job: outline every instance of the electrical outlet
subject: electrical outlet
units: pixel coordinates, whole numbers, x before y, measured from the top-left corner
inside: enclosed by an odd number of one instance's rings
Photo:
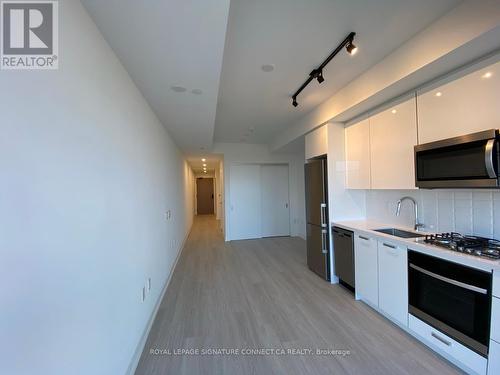
[[[146,298],[146,289],[144,286],[142,289],[142,302],[144,302]]]

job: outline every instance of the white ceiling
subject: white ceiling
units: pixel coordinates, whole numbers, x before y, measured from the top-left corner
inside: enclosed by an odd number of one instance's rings
[[[204,155],[190,156],[186,158],[191,167],[194,173],[203,173],[204,164],[206,164],[207,172],[212,173],[216,172],[219,168],[220,162],[223,158],[223,155],[212,154],[208,155]],[[202,161],[203,158],[206,161]]]
[[[228,14],[229,10],[229,0],[157,0],[153,1],[129,0],[81,0],[94,21],[160,120],[184,152],[189,153],[198,151],[202,148],[208,150],[212,147],[215,116]],[[184,86],[188,90],[179,94],[170,89],[174,86]],[[203,93],[199,96],[190,92],[194,89],[201,89]]]
[[[457,0],[253,0],[231,0],[216,120],[215,142],[228,142],[268,143],[279,132],[321,103],[363,72],[380,61],[388,54],[458,4]],[[360,49],[354,57],[342,52],[329,64],[324,73],[326,80],[320,87],[315,80],[298,96],[299,108],[292,107],[290,97],[303,82],[311,70],[318,66],[351,31],[357,32],[355,43]],[[265,74],[261,69],[262,64],[275,64],[275,71]]]
[[[214,142],[233,142],[268,143],[281,131],[304,115],[436,19],[458,4],[458,0],[195,0],[162,0],[148,1],[126,0],[81,0],[105,38],[113,49],[152,108],[184,153],[197,160],[210,151]],[[299,108],[291,107],[290,95],[303,83],[307,76],[352,30],[357,33],[355,42],[359,47],[359,52],[353,58],[342,51],[324,71],[326,80],[320,87],[315,80],[298,98]],[[262,64],[275,64],[275,71],[265,74],[261,69]],[[188,91],[177,93],[171,90],[172,85],[185,87]],[[203,93],[199,96],[192,93],[192,89],[201,89]]]

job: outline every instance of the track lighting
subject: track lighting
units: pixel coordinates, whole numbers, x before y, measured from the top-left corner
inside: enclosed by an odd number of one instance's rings
[[[319,67],[315,69],[310,73],[308,78],[297,91],[293,94],[292,99],[292,104],[294,107],[298,107],[297,97],[308,85],[313,79],[316,79],[320,85],[325,80],[323,74],[323,70],[330,61],[345,47],[349,54],[353,55],[357,52],[357,48],[353,42],[355,34],[354,32],[351,32],[331,54],[327,58]]]

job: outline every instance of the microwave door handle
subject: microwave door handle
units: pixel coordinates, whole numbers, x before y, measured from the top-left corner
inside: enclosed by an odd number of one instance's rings
[[[490,139],[487,143],[485,149],[485,164],[488,175],[491,178],[497,178],[497,175],[494,166],[493,156],[494,147],[496,140],[494,139]]]
[[[439,280],[462,288],[483,294],[488,294],[488,291],[485,289],[477,287],[478,286],[471,285],[455,280],[437,274],[422,268],[410,263],[409,267],[414,269],[417,271]]]

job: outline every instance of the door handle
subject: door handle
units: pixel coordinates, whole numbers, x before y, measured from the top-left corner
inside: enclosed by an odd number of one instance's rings
[[[362,236],[357,236],[361,239],[367,241],[369,240],[369,238]]]
[[[409,267],[419,272],[431,277],[449,284],[457,286],[471,291],[487,295],[489,290],[461,282],[457,280],[451,279],[446,277],[427,270],[418,266],[414,264],[410,263]]]
[[[326,217],[326,205],[325,203],[321,203],[320,205],[321,215],[321,227],[325,228],[326,226],[327,228]]]
[[[327,244],[327,231],[328,230],[324,229],[322,231],[322,252],[323,254],[327,254],[328,253]]]
[[[488,175],[491,178],[497,178],[497,176],[496,172],[494,168],[493,156],[493,152],[495,143],[495,139],[489,139],[485,147],[485,164]]]

